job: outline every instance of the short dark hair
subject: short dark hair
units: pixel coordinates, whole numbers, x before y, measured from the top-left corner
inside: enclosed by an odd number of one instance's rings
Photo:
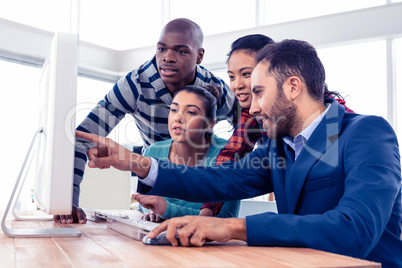
[[[256,63],[264,62],[268,62],[270,65],[267,71],[267,75],[272,74],[276,79],[278,88],[281,88],[286,79],[291,76],[298,76],[306,85],[309,95],[314,99],[318,101],[324,101],[325,77],[325,70],[320,60],[314,47],[307,42],[298,40],[291,40],[287,39],[277,43],[267,45],[256,54]]]
[[[265,45],[269,44],[273,44],[275,42],[270,37],[260,34],[250,34],[252,35],[247,35],[239,38],[232,43],[230,52],[228,54],[228,60],[234,51],[243,50],[247,53],[254,54],[259,50],[262,49]]]
[[[203,40],[204,38],[202,30],[198,24],[193,21],[186,18],[178,18],[173,20],[172,20],[166,24],[161,33],[161,36],[165,31],[170,32],[184,33],[188,32],[191,36],[192,41],[194,45],[197,49],[201,49],[203,44]]]

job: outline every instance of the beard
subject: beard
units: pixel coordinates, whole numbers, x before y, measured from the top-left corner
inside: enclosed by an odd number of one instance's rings
[[[283,88],[279,88],[273,107],[271,109],[270,126],[268,132],[268,136],[272,139],[282,138],[288,136],[292,133],[292,129],[296,128],[300,120],[297,111],[297,107],[292,102],[287,100],[283,93]]]

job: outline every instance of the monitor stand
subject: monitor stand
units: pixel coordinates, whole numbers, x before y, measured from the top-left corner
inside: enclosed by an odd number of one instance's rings
[[[27,171],[24,177],[21,181],[26,166],[31,154],[32,149],[38,135],[43,134],[43,129],[39,128],[35,133],[26,156],[15,185],[9,201],[3,216],[1,224],[2,229],[5,234],[10,237],[42,237],[40,238],[49,237],[63,237],[80,236],[82,232],[80,232],[74,228],[60,228],[38,229],[11,229],[6,226],[5,222],[9,212],[9,211],[12,206],[12,213],[16,220],[52,220],[52,218],[46,217],[47,218],[37,217],[21,217],[15,213],[15,206],[18,200],[25,181]]]

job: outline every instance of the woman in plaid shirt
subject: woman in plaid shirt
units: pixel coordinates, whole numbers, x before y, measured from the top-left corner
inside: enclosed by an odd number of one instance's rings
[[[237,161],[244,157],[253,150],[256,144],[265,142],[268,139],[265,132],[260,127],[256,119],[248,113],[251,105],[252,98],[251,93],[251,84],[250,77],[255,65],[255,58],[256,52],[268,44],[273,44],[274,42],[271,38],[260,34],[255,34],[242,37],[233,42],[231,46],[231,50],[228,54],[228,73],[230,80],[230,86],[237,99],[239,108],[237,110],[240,114],[238,122],[233,122],[235,126],[232,136],[216,158],[216,166],[228,161]],[[207,216],[215,216],[219,213],[223,203],[206,203],[201,207],[200,215]],[[345,106],[345,102],[340,94],[336,92],[330,92],[325,84],[325,96],[336,98],[337,101],[344,106],[347,112],[354,112]]]

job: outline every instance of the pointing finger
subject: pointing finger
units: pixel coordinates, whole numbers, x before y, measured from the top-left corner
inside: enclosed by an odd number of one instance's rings
[[[91,142],[98,145],[105,145],[106,143],[106,138],[102,137],[99,136],[91,133],[88,133],[76,130],[76,136],[77,138],[81,138]]]

